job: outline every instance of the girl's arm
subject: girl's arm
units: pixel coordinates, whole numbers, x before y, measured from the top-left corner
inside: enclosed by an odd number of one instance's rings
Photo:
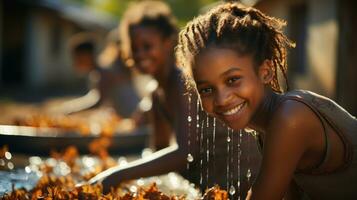
[[[177,145],[171,146],[156,152],[145,158],[139,159],[129,163],[125,166],[121,166],[113,167],[100,173],[90,180],[89,183],[94,183],[102,181],[103,187],[103,192],[105,193],[109,192],[111,187],[116,187],[120,183],[127,180],[136,179],[141,177],[145,177],[158,175],[167,173],[173,171],[177,170],[184,169],[185,165],[185,161],[186,155],[181,152]]]
[[[185,85],[175,84],[174,85],[170,94],[174,94],[170,97],[174,103],[171,108],[174,109],[174,113],[176,118],[175,123],[175,128],[177,145],[170,146],[154,153],[146,158],[137,160],[123,167],[120,166],[109,169],[99,174],[89,181],[92,183],[102,180],[103,185],[103,189],[105,192],[109,191],[111,187],[118,185],[122,181],[163,174],[173,171],[177,171],[184,170],[186,166],[187,160],[186,160],[189,149],[188,148],[188,131],[189,129],[187,121],[188,111],[188,98],[185,94]],[[196,124],[192,124],[190,133],[192,134],[191,137],[194,137],[195,131],[193,131]],[[192,115],[195,116],[196,107],[192,107]],[[196,99],[193,97],[191,106],[196,104]]]
[[[303,104],[295,101],[284,101],[276,112],[271,121],[264,139],[263,158],[260,172],[248,195],[247,199],[259,199],[282,200],[292,180],[294,173],[298,167],[305,168],[315,166],[320,162],[320,159],[310,159],[311,152],[314,152],[321,147],[323,153],[324,146],[323,135],[323,127],[317,116],[309,108]],[[305,157],[309,154],[309,158]]]

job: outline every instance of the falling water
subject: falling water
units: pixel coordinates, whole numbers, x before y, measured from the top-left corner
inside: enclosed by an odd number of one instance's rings
[[[187,119],[188,123],[188,152],[189,152],[187,156],[187,162],[188,160],[187,166],[187,170],[189,170],[190,164],[194,159],[191,153],[191,124],[192,120],[191,113],[191,94],[188,94],[188,115]]]
[[[226,182],[227,180],[226,189],[228,192],[229,188],[229,178],[230,172],[229,174],[230,170],[230,144],[231,140],[230,135],[230,129],[228,126],[227,131],[227,178]]]
[[[213,160],[213,172],[215,172],[215,141],[216,137],[215,139],[216,135],[216,118],[213,118],[213,128],[212,141],[213,145],[212,143],[213,148],[212,146]]]
[[[238,152],[237,165],[238,170],[237,168],[238,175],[237,188],[239,194],[240,192],[240,188],[241,176],[240,168],[241,158],[242,152],[241,148],[242,138],[242,130],[239,130],[239,134],[238,145],[237,144],[238,148]],[[238,199],[240,199],[240,194],[238,195]]]
[[[236,191],[234,185],[231,185],[229,191],[229,193],[232,197],[234,195]]]
[[[189,153],[187,157],[187,161],[191,163],[191,161],[192,163],[194,159],[191,153]]]
[[[210,155],[209,148],[209,136],[207,131],[206,141],[206,146],[207,144],[206,151],[206,159],[207,163],[206,168],[206,182],[208,186],[209,184],[208,182],[209,178],[209,153]],[[206,124],[207,130],[208,132],[209,128],[209,116],[207,115]]]
[[[246,176],[247,178],[248,184],[250,181],[251,175],[251,171],[250,168],[248,168]]]
[[[230,182],[229,193],[233,200],[233,196],[236,192],[236,189],[235,189],[233,181],[234,179],[234,149],[234,131],[235,130],[231,129],[230,134],[231,141],[230,144],[230,148],[231,150],[229,158],[230,156],[230,165],[232,166],[231,173]]]
[[[200,103],[198,98],[197,97],[196,106],[196,142],[199,142],[199,135],[200,121],[199,122],[200,118],[199,116],[200,108]],[[199,143],[200,145],[200,149],[201,147],[201,143]],[[201,159],[201,163],[202,163],[202,159],[200,158]]]
[[[204,118],[201,123],[200,132],[200,155],[203,155],[204,146],[203,143],[204,139],[203,141],[204,137],[203,139],[204,133],[203,135],[204,127],[204,121],[205,123]],[[203,156],[200,156],[200,182],[201,186],[203,182]]]
[[[196,128],[196,133],[198,133],[200,125],[199,122],[200,117],[199,119],[200,104],[199,99],[197,99],[196,108],[197,109],[196,112],[196,126],[197,130]],[[199,134],[196,134],[197,140],[197,142],[199,138],[198,137]]]
[[[251,170],[249,167],[246,174],[247,181],[249,185],[250,184],[250,180],[252,173],[251,175]],[[249,129],[245,129],[246,132],[251,134],[252,135],[256,135],[256,134],[255,130]],[[250,157],[248,153],[247,156],[247,166],[250,166]],[[248,140],[248,149],[250,149],[251,142],[252,141]]]

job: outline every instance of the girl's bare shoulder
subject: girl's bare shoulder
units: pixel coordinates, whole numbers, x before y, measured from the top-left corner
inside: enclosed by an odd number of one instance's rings
[[[310,108],[308,106],[301,102],[293,100],[286,100],[281,102],[273,114],[268,126],[270,130],[275,132],[279,131],[283,131],[285,133],[298,134],[301,138],[301,136],[305,135],[310,137],[312,133],[316,132],[320,133],[324,129],[318,115]]]

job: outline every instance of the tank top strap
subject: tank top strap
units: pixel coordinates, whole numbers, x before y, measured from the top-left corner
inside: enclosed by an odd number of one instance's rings
[[[319,169],[328,161],[331,151],[331,142],[328,136],[327,131],[327,124],[326,119],[320,112],[316,107],[312,106],[310,102],[307,100],[298,95],[292,95],[288,94],[287,96],[286,94],[280,103],[285,102],[283,101],[290,100],[297,101],[301,103],[302,103],[308,107],[313,111],[320,121],[323,127],[324,138],[325,144],[325,151],[323,159],[320,162],[320,163],[313,167],[308,169],[302,170],[297,171],[297,172],[308,173],[318,173]]]
[[[357,144],[357,138],[356,134],[357,126],[357,120],[354,116],[349,113],[342,107],[332,100],[326,97],[317,94],[310,91],[302,90],[293,90],[295,91],[290,91],[284,94],[284,98],[289,99],[294,99],[304,103],[314,111],[326,127],[329,125],[336,133],[342,141],[344,148],[345,154],[344,156],[345,164],[335,171],[340,171],[347,168],[353,161],[354,152],[356,148]],[[313,175],[314,174],[321,174],[321,172],[314,171]],[[330,152],[326,152],[326,156],[328,156]],[[325,133],[327,137],[327,135],[325,128]],[[326,159],[329,157],[325,157]]]

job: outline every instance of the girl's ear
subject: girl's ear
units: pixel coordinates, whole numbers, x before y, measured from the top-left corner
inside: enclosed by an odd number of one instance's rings
[[[258,71],[258,75],[262,83],[266,84],[270,83],[273,79],[274,75],[273,69],[273,65],[271,60],[265,59],[263,62],[260,66]]]

